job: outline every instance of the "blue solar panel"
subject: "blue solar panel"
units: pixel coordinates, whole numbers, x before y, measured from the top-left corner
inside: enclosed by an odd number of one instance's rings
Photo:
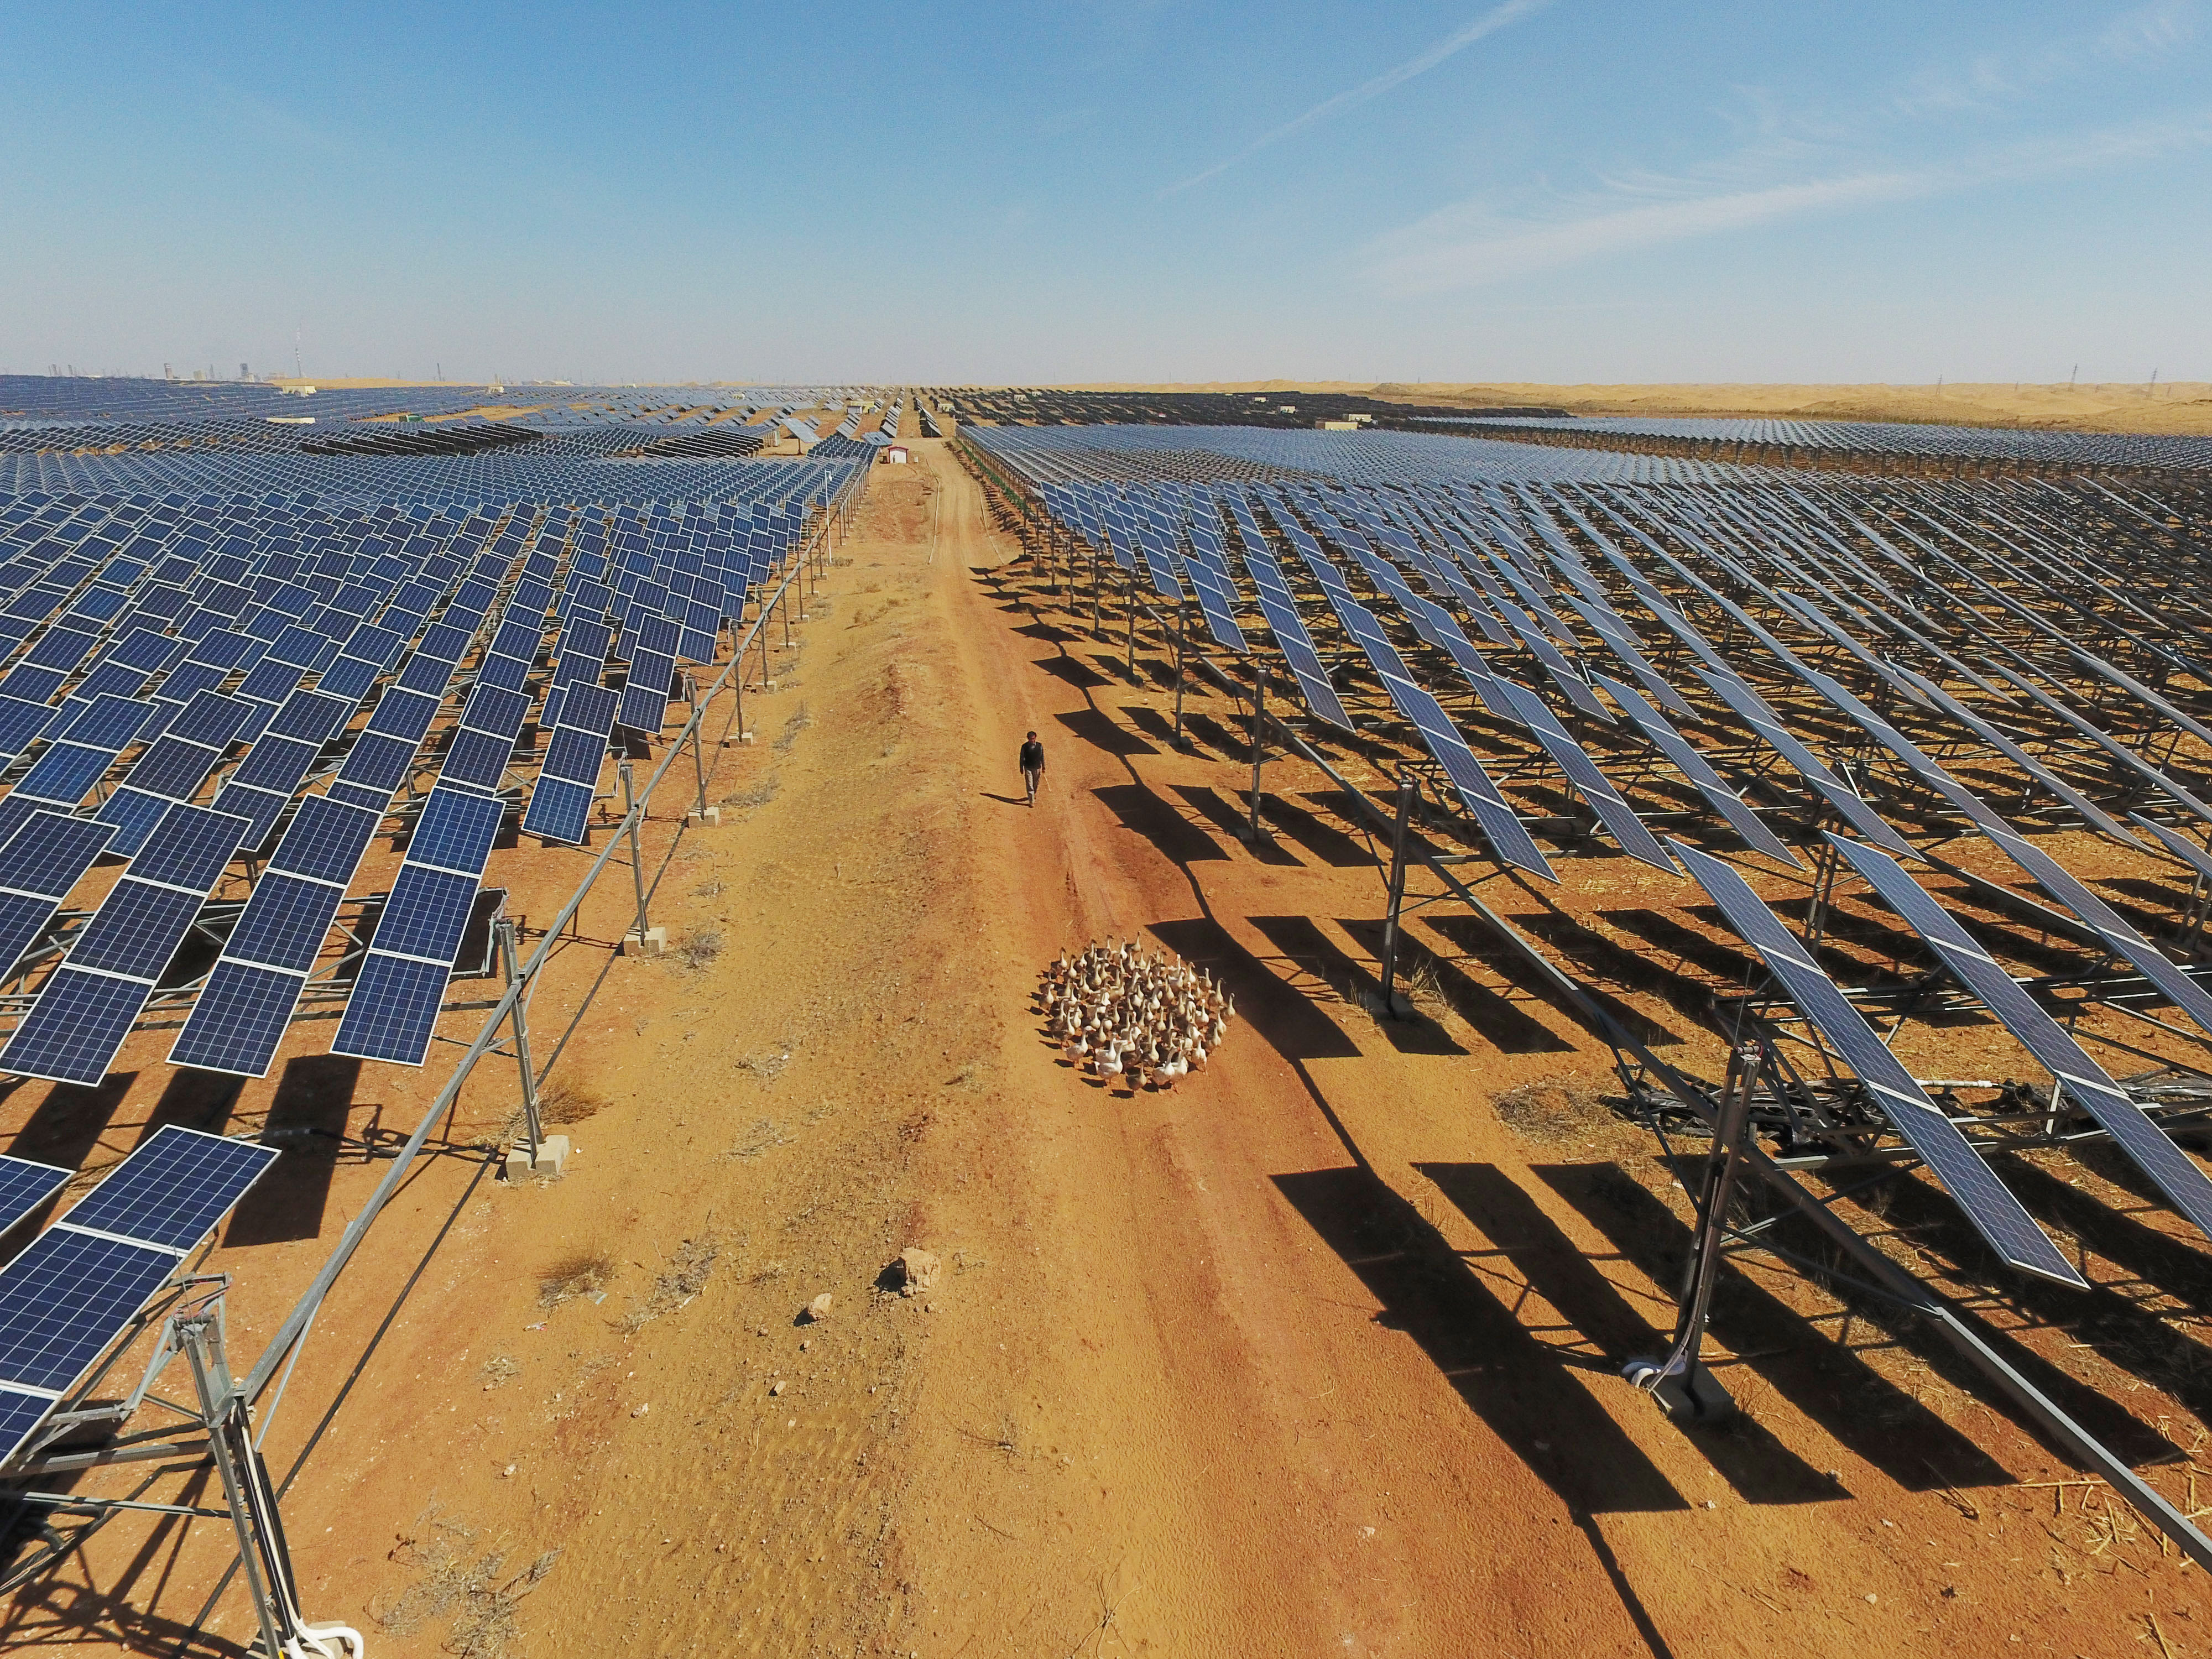
[[[313,967],[344,893],[341,887],[301,878],[274,869],[264,873],[224,950],[224,957],[305,973]]]
[[[64,1223],[179,1250],[189,1249],[205,1236],[279,1155],[275,1148],[168,1124],[140,1146],[86,1198],[62,1218]]]
[[[238,848],[247,825],[244,819],[202,807],[181,805],[171,806],[157,830],[132,862],[129,872],[145,880],[159,882],[204,894],[209,892]]]
[[[18,1452],[57,1402],[48,1396],[0,1387],[0,1464],[3,1464]]]
[[[125,876],[71,945],[67,959],[73,967],[103,970],[149,981],[157,980],[176,951],[188,927],[205,902],[204,896],[133,880]]]
[[[439,696],[396,688],[385,693],[366,728],[368,732],[418,743],[430,724],[441,702]]]
[[[0,1273],[0,1380],[29,1388],[60,1391],[69,1387],[136,1315],[154,1291],[179,1267],[179,1257],[171,1251],[54,1227],[45,1232]]]
[[[1799,870],[1804,867],[1792,851],[1767,827],[1707,762],[1662,716],[1632,690],[1604,676],[1593,675],[1594,683],[1613,698],[1637,727],[1655,744],[1754,849]]]
[[[581,842],[594,796],[593,786],[542,776],[536,786],[521,826],[525,832],[574,845]]]
[[[176,737],[219,748],[227,746],[250,711],[238,701],[210,692],[198,694],[167,728]]]
[[[28,799],[72,805],[82,800],[115,762],[115,751],[72,744],[58,744],[48,748],[17,785],[15,794]]]
[[[401,870],[372,941],[375,951],[432,958],[450,964],[465,932],[478,885],[478,878],[410,864]]]
[[[114,830],[114,839],[106,849],[110,854],[127,858],[135,855],[158,826],[173,802],[161,797],[124,787],[101,805],[95,819]]]
[[[169,1056],[170,1063],[258,1078],[266,1074],[299,1000],[304,982],[302,976],[225,959],[216,963]]]
[[[1498,686],[1540,744],[1621,847],[1634,858],[1672,873],[1675,868],[1656,841],[1596,764],[1559,722],[1541,700],[1514,681],[1500,679]]]
[[[607,741],[605,732],[594,732],[565,726],[555,732],[548,746],[540,776],[586,784],[595,784],[607,752]]]
[[[125,786],[173,800],[187,799],[200,787],[220,757],[218,750],[180,738],[173,732],[147,748],[125,776]]]
[[[386,800],[405,781],[413,764],[419,740],[366,732],[356,738],[339,775],[343,779],[361,787],[379,791]]]
[[[406,861],[473,875],[482,871],[505,809],[501,802],[448,790],[433,789],[410,840]]]
[[[450,970],[449,966],[373,953],[366,962],[331,1050],[334,1054],[419,1066],[432,1038]]]
[[[76,706],[74,713],[52,733],[56,742],[76,742],[118,752],[126,746],[153,714],[152,708],[144,702],[118,696],[98,696]]]
[[[83,972],[64,963],[45,981],[37,1001],[0,1054],[0,1070],[19,1075],[90,1085],[98,1084],[143,1006],[151,988],[140,981]]]
[[[46,929],[58,908],[58,902],[49,897],[0,893],[0,979],[11,975],[22,957]]]
[[[2022,1270],[2079,1287],[2084,1281],[2033,1220],[1830,979],[1731,866],[1675,841],[1671,848],[1723,912],[1730,927],[1756,950],[1791,1001],[1830,1042],[1865,1086],[1872,1101],[1958,1201],[1969,1219],[2004,1260]]]
[[[604,738],[612,726],[620,694],[603,687],[577,684],[567,689],[560,714],[559,724],[594,733]]]
[[[529,710],[529,698],[496,686],[479,684],[464,711],[461,724],[468,728],[496,733],[512,739],[520,731]]]
[[[0,1234],[3,1234],[31,1215],[71,1178],[71,1170],[13,1157],[0,1157]]]
[[[459,782],[489,790],[497,788],[514,748],[514,738],[480,731],[464,729],[456,732],[441,769],[441,781]]]
[[[449,660],[417,653],[394,681],[395,688],[410,694],[441,697],[455,671],[456,665]]]
[[[35,814],[0,848],[0,889],[58,900],[65,897],[108,842],[112,832],[105,826],[55,813],[41,812]]]

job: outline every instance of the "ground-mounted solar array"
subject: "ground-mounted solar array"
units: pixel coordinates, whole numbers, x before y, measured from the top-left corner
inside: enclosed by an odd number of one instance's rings
[[[1680,453],[1716,456],[1748,453],[1762,457],[1850,457],[2077,470],[2106,468],[2127,471],[2212,471],[2212,439],[2197,436],[2087,433],[1863,421],[1710,417],[1565,416],[1489,411],[1442,415],[1425,410],[1408,417],[1413,424],[1525,441],[1569,440],[1622,450],[1644,440],[1680,446]]]
[[[1032,520],[1039,564],[1109,630],[1126,611],[1133,662],[1138,619],[1197,639],[1212,678],[1257,709],[1264,668],[1285,742],[1340,779],[1401,780],[1429,802],[1419,827],[1431,842],[1532,883],[1577,883],[1589,857],[1620,856],[1693,878],[1747,953],[1707,986],[1716,1018],[1762,1054],[1753,1120],[1774,1174],[1924,1170],[1997,1263],[2064,1286],[2083,1280],[2001,1175],[2012,1148],[2106,1138],[2194,1231],[2212,1235],[2212,1185],[2192,1155],[2212,1101],[2212,997],[2203,986],[2202,911],[2212,836],[2212,598],[2202,574],[2209,501],[2190,459],[2142,477],[2098,475],[2112,452],[2085,446],[2081,477],[1910,479],[1400,434],[998,426],[963,429],[977,468]],[[2045,1085],[1917,1079],[1890,1050],[1899,1025],[1964,1006],[1985,1009],[2050,1075]],[[1708,1126],[1713,1100],[1586,1001],[1649,1117]],[[1901,928],[1887,974],[1839,955],[1822,929],[1852,875]],[[2151,1024],[2163,1046],[2151,1070],[2091,1057],[2058,1022],[2085,1004]],[[2100,842],[2150,861],[2164,880],[2123,890],[2069,868]],[[1802,937],[1745,878],[1813,889]],[[2138,1482],[2130,1498],[2195,1553],[2212,1546]],[[1966,884],[1972,928],[1921,884]]]

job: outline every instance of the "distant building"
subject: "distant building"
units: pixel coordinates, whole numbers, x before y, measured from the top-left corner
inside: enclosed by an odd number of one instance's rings
[[[1363,429],[1362,422],[1355,419],[1328,419],[1316,422],[1317,428],[1328,431],[1358,431]]]
[[[902,445],[894,444],[884,447],[883,460],[885,465],[908,465],[909,456],[908,448]]]

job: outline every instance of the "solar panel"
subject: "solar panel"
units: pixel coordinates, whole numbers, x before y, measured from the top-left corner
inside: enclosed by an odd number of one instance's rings
[[[278,1156],[276,1148],[226,1138],[174,1125],[162,1127],[103,1180],[93,1192],[60,1219],[62,1223],[182,1251],[191,1249],[228,1211]]]
[[[1730,671],[1717,673],[1698,670],[1699,678],[1796,771],[1814,792],[1869,841],[1901,857],[1917,858],[1917,851],[1838,776],[1783,726],[1770,707]]]
[[[2150,831],[2158,841],[2176,856],[2184,860],[2198,877],[2212,882],[2212,854],[2208,854],[2206,849],[2182,837],[2167,827],[2141,814],[2130,814],[2134,821]]]
[[[1960,1206],[1966,1217],[2002,1259],[2022,1270],[2081,1288],[2084,1281],[2021,1206],[1806,951],[1730,866],[1674,840],[1671,849],[1722,911],[1729,924],[1756,950],[1790,1000],[1832,1045],[1865,1086],[1872,1100]]]
[[[0,1053],[0,1071],[56,1081],[95,1085],[105,1077],[108,1062],[129,1033],[152,988],[147,981],[83,971],[64,963],[46,980],[33,1006]]]
[[[1703,757],[1662,716],[1632,690],[1602,675],[1593,674],[1593,683],[1613,700],[1634,724],[1668,758],[1754,849],[1801,871],[1804,865],[1726,782]]]
[[[572,845],[581,843],[595,793],[594,786],[542,776],[534,788],[521,828],[526,833]]]
[[[10,1156],[0,1156],[0,1234],[4,1234],[31,1215],[71,1178],[71,1170]]]
[[[33,815],[0,848],[0,890],[58,900],[66,896],[109,841],[112,832],[105,826],[58,813],[41,812]]]
[[[419,1066],[433,1036],[451,964],[424,962],[405,957],[372,953],[366,961],[331,1053]]]
[[[179,1267],[175,1251],[57,1227],[48,1229],[0,1273],[0,1384],[58,1392],[69,1387],[132,1319],[155,1290]]]
[[[58,1402],[51,1396],[0,1387],[0,1467],[3,1465],[16,1454]]]
[[[349,882],[381,817],[376,811],[319,796],[309,796],[301,802],[301,810],[273,854],[270,866],[343,887]]]
[[[2205,1031],[2212,1033],[2212,996],[2072,875],[2028,842],[2003,828],[1985,824],[1978,827],[2052,896],[2089,926],[2113,954],[2129,963]]]
[[[181,891],[143,882],[129,882],[128,903],[105,903],[72,944],[66,959],[73,965],[151,981],[157,980],[173,957],[187,927],[205,901],[204,894]]]
[[[2129,1097],[2118,1084],[1900,866],[1878,850],[1829,834],[1826,838],[1936,952],[1942,961],[2164,1192],[2174,1206],[2209,1236],[2212,1236],[2212,1180]]]
[[[154,713],[150,706],[144,702],[118,696],[98,696],[80,706],[73,715],[52,734],[56,742],[76,742],[118,753],[129,744]]]
[[[1498,860],[1556,882],[1558,878],[1548,862],[1440,706],[1425,689],[1385,672],[1382,682],[1395,705],[1414,723],[1425,744],[1449,775],[1466,807],[1480,825]]]
[[[1510,701],[1522,719],[1625,852],[1640,860],[1673,874],[1676,869],[1662,847],[1606,775],[1536,696],[1510,679],[1498,680],[1499,691]]]
[[[433,788],[410,840],[406,861],[474,876],[481,872],[504,810],[501,802],[445,789]]]
[[[210,891],[235,853],[246,824],[244,819],[203,807],[179,804],[169,808],[155,836],[134,859],[128,873],[143,880],[178,887],[204,895]]]

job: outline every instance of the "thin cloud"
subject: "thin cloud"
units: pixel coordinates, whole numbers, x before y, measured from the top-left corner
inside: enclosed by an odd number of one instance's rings
[[[2179,119],[1996,149],[1940,166],[1883,170],[1615,207],[1557,222],[1503,222],[1480,203],[1443,210],[1370,244],[1368,275],[1376,286],[1393,295],[1411,296],[1458,289],[1789,218],[1945,195],[1998,184],[2098,169],[2212,146],[2212,109]]]
[[[1257,138],[1226,159],[1159,191],[1160,199],[1184,191],[1208,180],[1270,146],[1340,112],[1358,106],[1431,70],[1476,41],[1550,4],[1553,0],[1504,0],[1504,3],[1413,58],[1351,89],[1331,97]]]

